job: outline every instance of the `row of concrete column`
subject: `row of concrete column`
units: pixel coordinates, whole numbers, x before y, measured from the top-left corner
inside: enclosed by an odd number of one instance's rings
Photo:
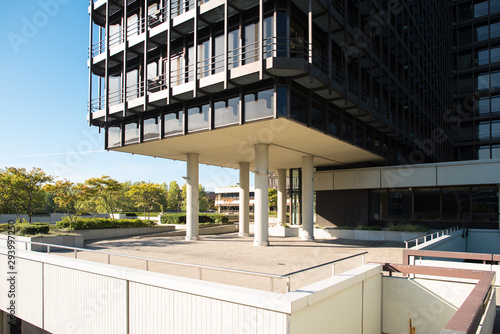
[[[268,192],[269,144],[255,144],[255,157],[254,224],[254,246],[265,246],[269,245],[268,230],[268,217],[269,201]],[[187,154],[186,225],[186,240],[198,240],[199,201],[198,186],[199,162],[198,154]],[[302,161],[302,232],[301,239],[306,240],[313,240],[314,236],[313,215],[314,196],[313,189],[314,156],[303,156]],[[249,236],[249,179],[250,171],[248,162],[240,162],[239,167],[239,236]],[[284,224],[286,220],[287,201],[286,194],[286,169],[278,169],[278,196],[277,200],[278,214],[277,219],[279,224]]]

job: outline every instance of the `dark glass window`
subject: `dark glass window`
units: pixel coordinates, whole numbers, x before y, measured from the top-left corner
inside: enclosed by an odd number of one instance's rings
[[[291,107],[290,105],[291,113],[291,117],[296,120],[301,122],[307,124],[307,101],[305,97],[295,92],[291,95]]]
[[[480,186],[472,188],[472,213],[483,214],[476,217],[482,220],[494,220],[499,218],[495,215],[486,215],[489,213],[499,213],[498,202],[498,186]]]
[[[329,129],[329,133],[337,137],[341,137],[339,132],[340,128],[340,116],[336,111],[332,110],[330,110],[328,114],[328,120],[329,124],[328,125]]]
[[[286,116],[287,114],[287,87],[279,86],[277,89],[277,112],[278,116]]]
[[[493,114],[500,113],[500,96],[492,96],[491,99],[491,113]]]
[[[352,124],[351,120],[345,118],[343,119],[342,130],[342,138],[343,140],[348,142],[352,142]]]
[[[381,220],[385,219],[384,214],[385,209],[387,205],[387,190],[372,190],[371,192],[370,203],[370,218],[373,220]]]
[[[463,220],[466,214],[470,213],[470,188],[466,187],[455,187],[451,188],[443,188],[442,193],[442,220]]]
[[[411,220],[412,216],[412,195],[410,189],[399,189],[397,190],[389,190],[388,197],[388,218],[392,220]]]
[[[478,107],[477,111],[479,115],[486,115],[490,113],[490,98],[488,97],[482,97],[478,102]]]
[[[319,129],[323,131],[325,130],[325,124],[324,126],[325,120],[323,110],[324,108],[318,105],[314,104],[313,103],[311,110],[311,117],[312,127]]]
[[[418,188],[414,190],[414,204],[415,220],[436,220],[440,218],[440,192],[439,188]]]

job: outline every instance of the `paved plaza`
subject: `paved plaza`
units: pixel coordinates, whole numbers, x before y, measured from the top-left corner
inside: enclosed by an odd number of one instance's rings
[[[199,241],[191,242],[185,241],[183,236],[143,236],[90,242],[85,245],[88,249],[147,258],[172,261],[191,264],[226,268],[271,274],[282,275],[353,255],[366,252],[365,262],[379,262],[402,263],[403,243],[391,242],[347,240],[340,239],[330,240],[303,241],[297,238],[270,237],[270,247],[253,247],[253,237],[239,237],[236,232],[227,234],[202,236]],[[202,273],[203,280],[269,291],[271,287],[270,278],[204,269]],[[306,271],[291,278],[291,290],[296,289],[332,276],[332,266],[328,265],[323,267]],[[200,271],[196,268],[170,264],[148,262],[148,270],[168,274],[199,279]],[[111,264],[145,270],[145,261],[113,255],[110,258]],[[335,264],[335,275],[359,266],[363,262],[360,256]],[[77,255],[79,259],[107,263],[108,259],[107,255],[90,252],[82,252]],[[282,279],[274,279],[272,285],[273,292],[286,292],[286,281]],[[500,289],[497,289],[497,314],[494,333],[500,333]],[[58,252],[54,254],[71,257],[75,255],[71,252]]]
[[[253,237],[239,237],[236,232],[230,234],[201,236],[199,241],[188,242],[181,236],[143,236],[90,242],[85,245],[89,249],[154,259],[264,273],[282,275],[353,255],[366,252],[365,262],[386,262],[401,263],[403,243],[389,242],[370,242],[351,240],[326,240],[304,241],[297,238],[270,237],[270,247],[253,247]],[[270,290],[270,278],[204,269],[201,276],[205,280],[264,290]],[[332,272],[332,264],[295,275],[291,279],[291,288],[295,289],[331,276]],[[147,268],[151,271],[199,279],[199,269],[195,268],[149,261]],[[112,264],[140,269],[146,269],[145,261],[112,255],[110,259]],[[335,264],[335,275],[362,265],[362,257],[360,256]],[[77,258],[106,263],[108,259],[106,255],[89,252],[79,252]],[[273,279],[274,292],[284,292],[286,288],[285,279]],[[57,253],[66,256],[73,256],[73,253]]]

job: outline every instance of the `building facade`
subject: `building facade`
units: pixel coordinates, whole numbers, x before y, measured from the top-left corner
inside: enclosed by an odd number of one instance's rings
[[[197,188],[199,163],[240,169],[240,198],[242,203],[249,203],[249,171],[255,175],[255,245],[267,245],[268,177],[278,174],[278,220],[283,222],[286,209],[286,174],[294,180],[289,194],[296,223],[303,224],[304,239],[312,239],[314,195],[314,172],[345,168],[454,161],[457,150],[454,145],[455,126],[453,56],[455,6],[445,1],[380,1],[311,0],[303,1],[225,0],[185,1],[157,0],[96,0],[90,4],[89,123],[104,130],[106,149],[171,159],[187,161],[188,205],[188,238],[197,239]],[[240,235],[248,233],[248,205],[243,205],[240,215]],[[316,189],[318,203],[332,202],[331,194]]]

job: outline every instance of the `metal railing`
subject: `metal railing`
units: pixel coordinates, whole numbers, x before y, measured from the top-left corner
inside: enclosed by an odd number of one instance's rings
[[[107,260],[107,264],[111,264],[111,256],[140,260],[144,261],[144,270],[149,271],[149,264],[152,262],[176,265],[198,269],[198,279],[203,281],[203,270],[209,270],[232,273],[269,278],[269,291],[274,292],[274,279],[286,279],[286,291],[291,292],[291,277],[304,272],[329,265],[332,265],[332,277],[335,276],[335,264],[343,261],[361,256],[362,258],[362,265],[365,265],[365,255],[369,252],[364,252],[352,255],[299,270],[282,275],[273,274],[226,268],[212,266],[192,264],[174,261],[155,259],[124,254],[74,247],[42,243],[29,241],[19,240],[15,239],[15,243],[25,243],[25,250],[28,250],[28,244],[46,247],[47,254],[51,254],[51,249],[55,248],[73,251],[73,259],[78,259],[78,252],[91,252],[95,254],[102,254],[106,256]],[[6,240],[8,238],[0,237],[1,240]]]
[[[450,228],[443,230],[435,232],[422,236],[415,238],[409,239],[404,241],[405,245],[405,248],[408,249],[409,245],[411,242],[415,242],[415,246],[418,246],[420,240],[423,240],[423,244],[429,240],[433,240],[440,237],[445,235],[449,235],[456,231],[457,231],[461,228],[459,226],[455,226]]]
[[[261,57],[260,42],[256,41],[229,51],[227,55],[220,54],[196,61],[196,69],[193,61],[186,65],[185,53],[179,53],[171,59],[171,73],[161,73],[156,78],[147,80],[147,89],[149,93],[167,89],[168,75],[170,75],[171,88],[177,86],[194,81],[196,70],[200,79],[223,71],[226,56],[229,70],[258,61]],[[341,85],[345,84],[346,78],[343,70],[335,60],[330,61],[328,57],[320,50],[300,38],[291,38],[271,37],[263,40],[263,59],[275,57],[302,59],[329,76],[335,82]],[[360,97],[362,101],[369,102],[371,97],[367,89],[359,86],[358,80],[353,76],[348,75],[349,83],[347,87],[352,94]],[[105,98],[94,98],[91,102],[91,111],[104,109]],[[123,99],[123,90],[118,96],[116,92],[110,94],[109,105],[121,103]],[[142,83],[139,96],[144,95]],[[131,87],[127,87],[127,97],[130,98],[129,91]],[[404,71],[400,70],[401,77]]]
[[[195,0],[176,0],[171,2],[171,17],[174,18],[184,13],[194,9],[196,2]]]

